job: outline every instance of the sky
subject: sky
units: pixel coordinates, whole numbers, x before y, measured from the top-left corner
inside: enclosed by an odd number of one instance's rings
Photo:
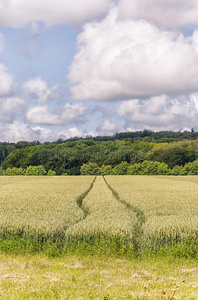
[[[198,0],[45,0],[0,0],[0,142],[34,141],[38,140],[42,142],[54,141],[60,138],[80,137],[102,135],[111,135],[117,132],[127,131],[148,130],[159,131],[164,130],[181,131],[193,129],[198,132]]]

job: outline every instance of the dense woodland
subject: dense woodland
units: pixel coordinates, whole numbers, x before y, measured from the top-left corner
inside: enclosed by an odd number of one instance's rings
[[[78,138],[78,137],[66,140],[60,139],[52,143],[48,142],[42,144],[38,141],[29,142],[23,141],[15,143],[4,142],[0,143],[0,152],[1,174],[6,175],[78,175],[95,175],[99,174],[104,175],[144,174],[153,175],[163,175],[167,174],[176,175],[198,174],[198,132],[191,131],[177,132],[167,131],[155,132],[146,130],[135,132],[129,132],[117,133],[112,136],[105,136]]]

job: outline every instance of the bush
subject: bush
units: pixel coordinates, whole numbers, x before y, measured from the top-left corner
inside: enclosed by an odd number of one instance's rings
[[[42,176],[47,174],[46,170],[45,170],[44,166],[40,165],[38,166],[29,166],[27,167],[25,175],[32,176]]]
[[[100,172],[102,176],[109,175],[111,174],[112,166],[110,165],[102,165],[100,169]]]
[[[52,170],[48,170],[47,176],[55,176],[56,174],[56,172]]]
[[[122,162],[118,165],[113,168],[110,172],[110,175],[126,175],[128,170],[129,164],[125,161]]]
[[[12,176],[23,175],[25,174],[25,170],[21,168],[18,168],[15,167],[11,168],[7,168],[3,173],[4,176]]]
[[[131,165],[129,166],[127,174],[130,175],[165,175],[170,174],[170,171],[167,164],[154,161],[146,161],[146,160],[142,163]]]

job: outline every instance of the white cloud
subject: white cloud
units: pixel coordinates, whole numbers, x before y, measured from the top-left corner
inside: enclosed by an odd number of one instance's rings
[[[75,0],[75,2],[72,0],[36,0],[32,1],[16,0],[18,1],[10,0],[0,0],[0,13],[1,11],[0,25],[3,26],[21,27],[30,22],[35,21],[42,21],[49,25],[58,24],[64,23],[74,25],[80,25],[101,15],[105,13],[108,9],[111,3],[111,0]]]
[[[16,113],[17,111],[21,111],[21,109],[25,106],[25,102],[24,100],[17,97],[10,97],[6,98],[0,98],[0,107],[1,113],[7,113],[5,114]]]
[[[0,140],[3,141],[11,142],[24,141],[26,140],[27,141],[41,140],[42,134],[41,135],[41,130],[35,130],[26,124],[16,121],[14,122],[6,125],[0,124]]]
[[[28,121],[33,124],[38,124],[53,125],[60,124],[60,122],[58,118],[58,116],[54,115],[48,111],[48,109],[47,105],[42,105],[44,106],[38,105],[33,107],[32,107],[27,111],[26,116]]]
[[[4,123],[10,122],[14,120],[18,115],[19,114],[21,114],[25,106],[25,101],[17,97],[10,97],[6,98],[0,98],[0,121]]]
[[[32,1],[16,0],[0,0],[0,13],[1,11],[0,25],[4,26],[21,27],[29,23],[36,21],[42,21],[49,25],[58,24],[82,25],[87,22],[98,18],[98,17],[106,15],[112,4],[118,7],[119,17],[121,20],[134,19],[132,20],[144,19],[159,26],[168,27],[177,27],[190,24],[194,25],[198,25],[198,0],[159,0],[96,0],[75,0],[75,2],[71,0],[36,0]]]
[[[175,130],[187,128],[189,129],[193,127],[196,123],[196,119],[198,118],[198,94],[194,94],[189,96],[181,96],[177,98],[170,98],[164,95],[163,96],[153,97],[145,100],[141,100],[135,99],[136,100],[123,101],[117,108],[117,114],[123,118],[126,122],[126,126],[132,127],[136,130],[142,129],[161,130],[167,129],[168,130]]]
[[[6,66],[2,63],[0,63],[0,96],[4,96],[9,95],[13,86],[15,85],[14,80],[12,75],[8,73],[8,70]]]
[[[56,85],[51,88],[48,88],[48,86],[46,82],[40,77],[37,77],[25,82],[22,87],[25,92],[26,93],[31,95],[31,96],[36,98],[39,104],[45,103],[48,99],[59,97],[59,87],[60,86]]]
[[[66,123],[78,122],[81,121],[81,118],[87,109],[85,105],[83,103],[79,103],[75,104],[66,103],[61,110],[56,111],[59,112],[59,115],[61,122],[65,124]]]
[[[75,104],[66,103],[64,106],[58,109],[51,113],[47,105],[37,105],[32,107],[27,111],[26,116],[28,121],[33,124],[56,125],[60,125],[72,123],[79,123],[82,119],[83,114],[86,110],[86,106],[85,105],[81,103]]]
[[[85,25],[84,30],[79,36],[78,40],[79,46],[79,50],[74,59],[70,67],[70,71],[68,78],[73,85],[71,88],[72,99],[92,99],[102,101],[109,100],[124,99],[165,94],[174,95],[198,90],[198,31],[195,31],[192,37],[186,38],[183,35],[161,30],[145,21],[127,21],[121,22],[116,19],[116,10],[113,10],[109,16],[101,22],[97,23],[92,23]]]
[[[42,142],[49,141],[55,141],[57,138],[57,134],[50,129],[49,128],[45,128],[37,126],[38,127],[29,127],[30,132],[29,139],[27,140],[31,141],[33,140],[32,138],[32,134],[35,136],[34,140],[38,140]]]
[[[183,25],[187,25],[191,24],[194,25],[198,25],[198,0],[173,0],[175,1],[169,0],[140,0],[142,1],[136,0],[120,0],[118,5],[119,13],[119,18],[122,20],[131,19],[135,20],[136,19],[144,19],[159,26],[171,28],[179,27]]]
[[[71,127],[73,128],[70,128],[66,130],[64,130],[58,133],[58,137],[60,138],[67,139],[76,137],[80,137],[95,136],[97,135],[96,132],[87,130],[79,130],[79,129],[75,127]]]
[[[116,123],[112,122],[108,120],[105,120],[101,125],[97,127],[97,131],[99,132],[106,133],[115,133],[113,132],[117,131],[118,127],[117,127]]]
[[[73,127],[67,130],[64,130],[60,132],[59,132],[58,136],[60,137],[58,138],[62,138],[66,139],[72,137],[81,137],[83,135],[83,131],[78,129],[79,128]]]
[[[73,137],[77,137],[95,136],[96,134],[95,132],[83,130],[79,130],[78,128],[74,127],[64,130],[57,132],[55,132],[48,128],[37,126],[33,127],[24,123],[21,123],[17,121],[14,121],[14,122],[7,125],[0,123],[0,141],[15,142],[22,141],[32,141],[39,140],[40,142],[44,142],[48,141],[51,142],[56,140],[59,138],[68,139]]]

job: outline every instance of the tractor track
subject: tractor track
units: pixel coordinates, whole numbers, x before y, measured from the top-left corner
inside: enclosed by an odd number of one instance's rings
[[[140,256],[142,251],[142,247],[143,229],[143,225],[146,221],[146,216],[145,218],[144,212],[137,207],[132,205],[121,199],[117,191],[111,187],[111,186],[107,181],[105,177],[103,176],[104,181],[108,187],[111,191],[115,199],[127,207],[128,209],[133,211],[136,215],[137,221],[133,228],[133,233],[132,242],[134,246],[134,249],[136,256]]]

